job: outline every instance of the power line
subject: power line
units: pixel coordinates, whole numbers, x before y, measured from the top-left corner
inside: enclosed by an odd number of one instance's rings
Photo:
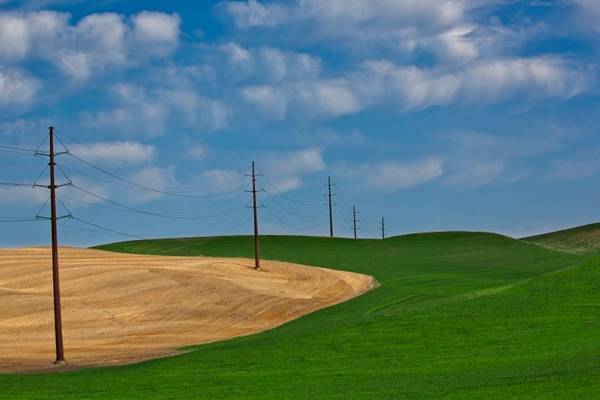
[[[15,146],[5,145],[1,145],[0,143],[0,149],[16,151],[19,151],[29,153],[32,155],[34,154],[36,150]]]
[[[272,216],[276,221],[296,231],[300,232],[308,230],[312,230],[322,225],[320,224],[322,223],[315,224],[314,226],[304,227],[300,227],[296,225],[293,225],[289,223],[279,216],[269,207],[264,206],[266,207],[264,207],[268,214]]]
[[[32,185],[33,186],[38,188],[37,183],[45,173],[48,168],[49,168],[49,165],[46,165],[44,168],[34,181]]]
[[[365,233],[366,233],[370,236],[377,236],[376,231],[370,224],[366,222],[366,219],[362,220],[361,221],[364,228]]]
[[[296,213],[292,211],[286,207],[281,204],[275,197],[271,196],[271,195],[268,191],[264,190],[265,194],[266,193],[270,200],[271,200],[280,208],[287,213],[296,217],[303,218],[314,218],[320,215],[322,213],[320,212],[315,213],[317,214],[309,215],[305,215]]]
[[[244,226],[251,221],[251,219],[253,218],[249,217],[244,220],[243,221],[243,222],[225,230],[220,232],[222,235],[225,234],[229,233],[243,226]]]
[[[198,198],[207,198],[224,196],[238,192],[238,189],[223,193],[207,194],[193,194],[184,192],[180,193],[168,191],[151,187],[146,185],[140,184],[111,172],[94,164],[71,152],[64,142],[57,137],[57,138],[67,151],[69,155],[88,166],[105,174],[128,184],[136,188],[163,194],[175,197]],[[68,135],[61,131],[60,134],[82,145],[86,144]],[[107,152],[102,152],[104,155],[120,162],[126,162],[122,160]],[[91,176],[92,178],[99,179],[99,178]]]
[[[338,199],[339,199],[342,206],[346,212],[349,213],[351,212],[351,208],[348,203],[342,195],[337,186],[338,185],[333,185],[334,193],[335,191],[334,196]]]
[[[87,177],[96,180],[113,184],[119,186],[123,187],[136,189],[140,190],[144,190],[146,189],[141,189],[138,187],[132,185],[114,181],[106,178],[102,178],[91,174],[89,174],[83,171],[62,165],[64,169]]]
[[[319,203],[317,202],[311,204],[303,203],[302,203],[295,200],[290,197],[282,191],[274,184],[262,173],[260,175],[264,178],[265,182],[280,196],[284,198],[290,202],[300,206],[308,207],[312,207],[317,205]]]
[[[227,192],[211,194],[201,194],[178,193],[154,188],[140,184],[128,179],[120,176],[95,165],[74,154],[69,153],[72,157],[88,166],[105,174],[128,184],[135,188],[152,192],[163,194],[168,196],[195,199],[219,197],[226,196],[238,192],[239,189],[232,190]]]
[[[196,227],[192,229],[187,229],[182,231],[172,232],[157,237],[163,237],[167,236],[172,237],[190,233],[190,232],[205,231],[210,227],[214,227],[216,225],[216,221],[215,223],[206,225],[206,224],[200,227]],[[216,228],[216,233],[223,234],[230,231],[235,229],[243,225],[248,222],[252,218],[248,216],[241,224],[235,223],[234,226],[228,227],[230,228],[222,229]],[[228,217],[234,216],[238,215],[245,210],[242,206],[239,209],[232,213]],[[219,226],[223,225],[221,220],[218,223]],[[234,221],[238,221],[237,217]],[[226,224],[227,226],[230,224]]]
[[[112,207],[106,205],[100,204],[85,200],[63,195],[61,195],[62,198],[68,200],[72,201],[92,207],[94,207],[111,210],[121,212],[127,213],[129,211],[122,208]]]
[[[4,149],[0,148],[0,152],[4,152],[5,153],[18,155],[23,156],[32,156],[34,155],[29,153],[13,150]]]
[[[124,183],[116,182],[112,180],[104,178],[89,174],[79,170],[65,166],[66,165],[62,165],[58,168],[69,171],[73,173],[79,174],[95,180],[101,181],[117,185],[123,187],[136,189],[140,190],[140,189]],[[231,194],[240,192],[236,190],[229,193]],[[225,201],[230,203],[230,200],[221,200],[221,203]],[[185,211],[188,212],[190,211]]]
[[[268,213],[280,223],[292,229],[297,231],[301,231],[302,229],[288,223],[284,220],[271,211],[272,210],[268,207],[264,207],[264,208]]]
[[[34,222],[39,220],[35,218],[0,218],[0,223],[9,223],[28,222]]]
[[[130,234],[119,231],[99,225],[82,219],[78,217],[73,217],[73,219],[82,223],[105,231],[127,237],[139,239],[147,239],[147,238],[140,236]]]
[[[40,219],[40,215],[42,211],[46,206],[50,200],[50,196],[48,196],[48,198],[46,200],[39,209],[35,216],[36,219]]]
[[[40,155],[40,150],[42,147],[48,140],[50,136],[49,134],[48,134],[44,136],[44,137],[40,143],[36,148],[35,151],[35,153],[36,157],[39,153]]]
[[[213,215],[190,217],[176,216],[158,213],[137,208],[126,205],[109,199],[105,197],[92,192],[79,186],[72,184],[71,186],[76,189],[80,191],[98,199],[134,212],[151,216],[169,219],[180,220],[200,220],[214,218],[225,215],[234,211],[234,209],[226,211],[225,212]]]
[[[103,155],[116,161],[120,163],[124,163],[124,164],[128,162],[128,160],[123,159],[119,158],[112,154],[104,151],[100,148],[97,150]],[[84,146],[88,145],[87,144],[69,135],[62,131],[59,131],[59,134],[80,145]],[[67,146],[61,141],[61,142],[67,149]]]
[[[97,229],[84,228],[66,224],[61,222],[60,226],[63,228],[80,231],[87,232],[103,234],[107,235],[112,233]]]
[[[21,183],[5,182],[0,182],[0,186],[13,186],[28,187],[32,187],[32,185],[30,184]]]

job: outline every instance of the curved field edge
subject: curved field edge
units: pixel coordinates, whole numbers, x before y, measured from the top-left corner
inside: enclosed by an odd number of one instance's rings
[[[376,285],[375,279],[367,275],[265,260],[260,271],[252,269],[253,260],[240,258],[180,257],[138,255],[77,248],[60,248],[63,318],[68,363],[59,368],[51,363],[53,355],[52,302],[51,277],[47,268],[51,253],[50,248],[21,248],[17,249],[0,249],[0,262],[5,273],[0,278],[0,340],[5,350],[0,354],[0,373],[56,372],[101,366],[117,366],[172,355],[178,348],[260,333],[320,309],[346,301],[371,289]]]
[[[597,391],[600,371],[600,327],[597,282],[598,259],[585,262],[585,257],[549,251],[538,246],[491,234],[440,233],[407,236],[380,241],[360,241],[294,237],[268,237],[262,242],[266,258],[330,267],[365,273],[378,279],[382,287],[350,301],[315,313],[261,334],[197,347],[195,351],[176,357],[116,368],[103,368],[56,375],[22,376],[0,376],[0,393],[9,398],[288,398],[399,398],[420,399],[443,398],[545,398],[567,399],[593,395]],[[116,244],[104,248],[139,252],[243,256],[251,254],[251,238],[240,237],[172,240]]]

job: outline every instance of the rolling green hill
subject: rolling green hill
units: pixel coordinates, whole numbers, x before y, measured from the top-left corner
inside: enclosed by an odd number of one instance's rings
[[[522,240],[538,244],[547,248],[557,250],[575,253],[600,253],[600,223],[596,223],[559,231],[523,238]]]
[[[15,399],[121,399],[488,399],[594,399],[600,392],[600,258],[553,251],[537,245],[493,234],[456,232],[411,235],[381,240],[360,240],[273,236],[262,239],[263,257],[367,273],[376,277],[383,286],[354,300],[311,314],[269,332],[193,348],[192,352],[180,356],[132,365],[44,375],[0,376],[0,398]],[[107,250],[157,254],[227,256],[252,256],[251,237],[226,237],[124,242],[100,247]]]

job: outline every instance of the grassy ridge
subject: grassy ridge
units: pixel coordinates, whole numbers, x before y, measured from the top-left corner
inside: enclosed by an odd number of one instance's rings
[[[524,241],[535,243],[550,249],[582,254],[585,253],[600,253],[600,223],[596,223],[569,229],[523,238]]]
[[[252,336],[199,347],[193,352],[177,357],[122,367],[95,369],[57,375],[0,376],[0,398],[31,398],[60,399],[91,398],[282,399],[330,398],[335,399],[368,399],[403,398],[410,399],[537,398],[550,399],[593,398],[600,388],[600,331],[599,260],[590,260],[583,266],[568,268],[586,261],[580,256],[550,251],[535,245],[492,234],[464,233],[437,233],[405,236],[382,241],[292,237],[266,237],[263,241],[263,253],[266,258],[337,268],[371,274],[379,280],[383,287],[354,300],[310,315],[268,332]],[[103,249],[153,254],[251,256],[252,243],[249,237],[232,237],[131,242],[108,245]]]

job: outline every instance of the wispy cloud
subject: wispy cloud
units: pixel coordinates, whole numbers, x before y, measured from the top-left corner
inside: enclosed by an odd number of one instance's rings
[[[584,179],[592,177],[600,174],[600,149],[596,148],[577,152],[569,157],[567,157],[551,160],[549,171],[544,178],[548,181],[566,181]]]
[[[336,171],[338,175],[347,179],[350,178],[364,188],[373,188],[386,190],[391,192],[406,189],[432,181],[443,175],[444,171],[444,161],[435,157],[427,157],[415,160],[390,160],[377,162],[369,164],[349,165],[337,166]]]
[[[83,158],[92,163],[101,162],[111,165],[136,164],[149,161],[155,158],[157,151],[154,146],[131,141],[114,141],[112,142],[98,142],[82,144],[73,144],[69,146],[69,149],[78,156]]]

